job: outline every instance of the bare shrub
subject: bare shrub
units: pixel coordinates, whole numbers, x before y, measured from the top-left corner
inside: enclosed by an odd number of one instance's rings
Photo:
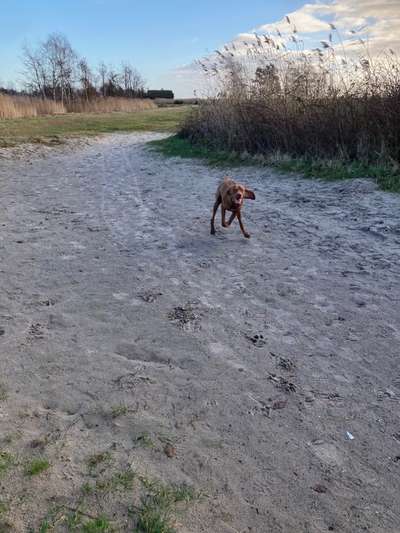
[[[182,127],[180,134],[195,143],[202,143],[213,149],[222,149],[240,153],[261,154],[281,153],[312,158],[336,158],[369,162],[383,160],[400,162],[400,62],[392,50],[374,59],[361,39],[354,40],[361,50],[356,58],[350,51],[348,44],[344,46],[338,30],[332,25],[332,32],[327,40],[321,42],[321,46],[311,51],[305,50],[296,28],[292,27],[290,36],[284,40],[279,31],[276,36],[255,34],[251,42],[226,47],[209,60],[200,62],[200,66],[218,88],[217,96],[209,98],[193,111]]]

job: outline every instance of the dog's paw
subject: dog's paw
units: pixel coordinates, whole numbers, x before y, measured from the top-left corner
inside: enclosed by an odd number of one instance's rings
[[[210,234],[212,235],[216,235],[214,234],[216,233],[214,228],[211,228]]]
[[[252,236],[251,235],[247,233],[244,233],[244,237],[248,239]]]

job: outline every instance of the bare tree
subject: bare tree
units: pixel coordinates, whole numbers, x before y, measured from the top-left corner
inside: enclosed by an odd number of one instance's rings
[[[107,96],[106,91],[106,83],[107,69],[108,71],[106,64],[103,62],[101,62],[98,67],[98,72],[100,80],[100,90],[103,96],[103,97]]]
[[[28,91],[33,93],[40,94],[44,99],[46,96],[46,88],[48,84],[45,60],[40,49],[34,50],[26,44],[24,44],[22,52],[22,60],[24,68],[23,74],[25,79],[25,84]]]
[[[124,92],[125,96],[132,97],[137,97],[143,94],[145,86],[145,82],[138,70],[128,63],[122,63],[122,77]]]
[[[112,64],[107,69],[105,85],[103,87],[103,93],[107,96],[121,96],[123,92],[121,85],[121,76]]]
[[[27,90],[33,94],[39,94],[44,98],[49,98],[63,102],[68,102],[76,96],[83,97],[88,100],[100,93],[103,97],[113,96],[139,97],[144,95],[145,82],[139,72],[130,63],[123,63],[120,70],[101,62],[97,68],[95,75],[86,58],[78,58],[65,34],[54,33],[49,35],[45,41],[41,43],[35,48],[24,45],[22,59],[24,67],[23,73]],[[97,91],[96,82],[100,84]]]
[[[70,99],[72,95],[75,69],[77,56],[67,38],[62,34],[54,33],[49,36],[42,46],[42,51],[47,63],[47,67],[49,71],[51,81],[53,97],[54,100],[60,99],[62,103],[66,99]]]
[[[81,86],[82,93],[85,99],[88,100],[96,95],[96,90],[94,82],[94,76],[90,67],[86,59],[84,57],[78,61],[79,79]]]

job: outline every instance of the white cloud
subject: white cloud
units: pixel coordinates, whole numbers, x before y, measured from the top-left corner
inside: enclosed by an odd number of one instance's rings
[[[295,27],[306,48],[318,46],[320,40],[327,40],[333,23],[339,32],[333,32],[337,43],[341,40],[344,45],[349,47],[349,53],[361,51],[363,45],[357,39],[362,38],[368,45],[369,54],[377,55],[390,48],[400,54],[400,0],[334,0],[322,2],[317,0],[313,3],[307,3],[297,10],[288,14],[290,25],[285,17],[273,23],[263,24],[250,31],[241,33],[233,39],[229,45],[235,44],[238,53],[245,53],[247,49],[243,42],[251,44],[256,41],[255,33],[273,35],[276,42],[286,42]],[[201,89],[204,85],[201,79],[199,71],[193,65],[189,65],[169,74],[169,80],[174,83],[178,93],[184,94],[179,87],[185,87],[184,92],[189,97],[195,87]],[[276,33],[281,32],[281,37]],[[190,94],[187,92],[190,86]]]

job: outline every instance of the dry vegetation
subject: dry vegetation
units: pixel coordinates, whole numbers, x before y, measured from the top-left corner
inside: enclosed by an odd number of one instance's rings
[[[116,97],[96,98],[89,100],[78,100],[67,103],[34,97],[12,96],[0,94],[0,119],[8,119],[34,117],[46,115],[55,115],[73,112],[80,113],[91,113],[130,112],[154,109],[157,107],[155,103],[148,99],[124,98]]]
[[[344,43],[336,27],[331,25],[332,32],[320,47],[311,51],[305,50],[296,29],[287,18],[291,34],[284,39],[279,30],[276,35],[255,35],[253,41],[245,43],[239,48],[233,44],[216,53],[212,59],[200,63],[203,71],[219,85],[218,96],[211,98],[194,110],[181,129],[180,135],[195,144],[199,144],[213,150],[226,150],[240,154],[246,153],[263,157],[281,156],[310,159],[338,160],[344,162],[361,162],[367,165],[383,163],[397,169],[400,162],[400,64],[392,49],[378,58],[368,55],[368,44],[354,32],[353,48]],[[357,57],[353,54],[355,49],[359,50]]]
[[[61,114],[66,112],[65,106],[61,102],[57,102],[47,99],[43,99],[31,97],[15,96],[11,96],[3,94],[0,94],[0,119],[18,118],[29,117],[34,117],[42,115]]]
[[[22,52],[24,90],[19,92],[14,89],[5,89],[0,87],[0,119],[26,118],[75,112],[82,113],[103,113],[116,112],[129,113],[135,111],[150,110],[156,108],[154,102],[146,98],[145,83],[139,72],[129,63],[123,62],[118,68],[112,65],[106,66],[102,61],[96,69],[91,67],[86,59],[78,55],[65,35],[53,33],[35,47],[24,46]]]
[[[105,98],[97,98],[89,100],[80,100],[72,102],[66,106],[68,112],[85,113],[98,113],[121,112],[129,113],[130,112],[154,109],[158,106],[151,100],[149,99],[114,97],[107,97]]]

